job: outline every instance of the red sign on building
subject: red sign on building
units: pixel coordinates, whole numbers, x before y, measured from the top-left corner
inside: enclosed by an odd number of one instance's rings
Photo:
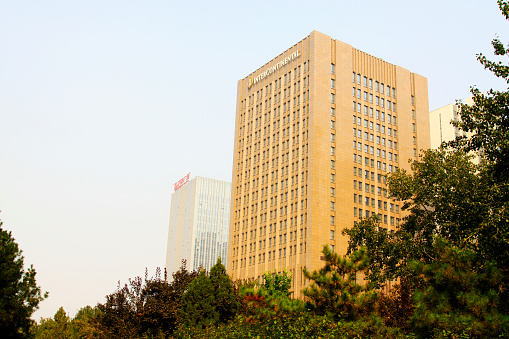
[[[189,182],[190,175],[190,171],[188,174],[178,181],[179,182],[174,183],[174,191],[176,191],[188,182]]]

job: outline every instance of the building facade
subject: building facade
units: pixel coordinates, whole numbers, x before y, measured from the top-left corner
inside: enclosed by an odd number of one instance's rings
[[[175,185],[175,191],[172,195],[166,263],[166,269],[170,278],[172,273],[178,271],[181,266],[183,260],[187,260],[187,270],[195,270],[201,267],[208,270],[216,263],[218,257],[222,258],[223,264],[227,267],[228,240],[230,216],[231,183],[213,179],[197,177],[189,181],[189,175]]]
[[[460,117],[458,113],[458,106],[452,103],[430,112],[430,142],[431,148],[435,149],[439,147],[442,142],[446,142],[454,140],[459,135],[468,136],[465,132],[461,131],[456,127],[452,125],[451,121],[458,121]],[[471,97],[466,99],[464,103],[471,105],[473,104],[473,100]]]
[[[323,266],[322,248],[325,244],[341,254],[346,254],[348,239],[342,235],[342,230],[351,227],[358,218],[378,214],[381,221],[381,227],[389,231],[395,230],[402,217],[401,206],[389,198],[384,182],[384,175],[400,168],[411,169],[407,159],[417,159],[419,150],[430,148],[427,79],[419,75],[358,50],[349,45],[314,30],[310,35],[238,82],[232,188],[231,228],[229,238],[229,272],[233,279],[260,278],[265,271],[280,272],[285,268],[293,274],[292,289],[298,292],[307,284],[300,270],[305,266],[312,271]]]

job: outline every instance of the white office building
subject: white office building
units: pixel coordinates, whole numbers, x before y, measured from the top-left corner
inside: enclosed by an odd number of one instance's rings
[[[230,211],[231,183],[213,179],[197,177],[189,181],[189,174],[175,185],[175,191],[172,195],[170,217],[168,242],[166,260],[166,267],[170,280],[172,273],[178,271],[183,260],[187,260],[187,270],[195,270],[201,267],[208,270],[216,263],[218,257],[222,257],[222,262],[226,267],[227,261]]]

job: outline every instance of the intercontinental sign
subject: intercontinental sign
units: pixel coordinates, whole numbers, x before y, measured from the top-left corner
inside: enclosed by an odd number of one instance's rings
[[[249,78],[248,84],[248,88],[250,88],[255,84],[261,80],[275,72],[275,71],[289,63],[291,61],[297,58],[301,55],[300,51],[298,51],[289,55],[289,56],[278,62],[275,65],[268,68],[263,72],[258,75],[259,76]]]

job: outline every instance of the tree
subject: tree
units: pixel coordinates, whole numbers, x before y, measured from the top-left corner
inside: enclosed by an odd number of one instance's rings
[[[433,335],[443,335],[448,333],[478,337],[485,336],[507,335],[507,317],[509,313],[509,217],[509,92],[491,90],[484,94],[472,87],[474,105],[460,105],[460,120],[453,124],[468,134],[442,146],[439,150],[422,151],[421,159],[412,163],[412,174],[399,170],[387,177],[391,198],[403,204],[403,210],[410,212],[394,235],[386,235],[378,231],[377,223],[372,220],[363,220],[346,232],[350,237],[350,252],[365,246],[367,250],[370,270],[368,277],[380,285],[385,281],[399,278],[408,283],[410,296],[413,302],[412,327],[422,338],[431,335],[431,327],[444,331]],[[509,66],[501,62],[492,62],[480,53],[478,58],[482,65],[509,84]],[[498,38],[492,41],[496,56],[508,56],[509,51]],[[499,0],[498,4],[504,16],[509,20],[509,2]],[[477,166],[470,161],[473,152],[482,158]],[[388,240],[390,244],[382,243],[382,239]]]
[[[369,316],[373,313],[378,296],[372,285],[369,281],[365,283],[357,281],[359,273],[364,272],[367,268],[367,259],[364,248],[353,252],[349,257],[343,257],[331,251],[329,246],[325,245],[322,252],[324,254],[325,266],[318,271],[309,272],[305,267],[303,270],[304,276],[314,282],[303,291],[309,302],[309,306],[313,309],[315,313],[332,315],[333,317],[349,320],[355,320],[364,316]]]
[[[97,321],[100,328],[109,338],[124,338],[140,336],[156,336],[161,335],[170,336],[178,325],[178,313],[181,306],[181,299],[191,281],[197,277],[197,273],[186,271],[186,264],[184,260],[182,266],[178,272],[174,273],[172,283],[167,283],[166,276],[162,278],[160,269],[156,269],[156,276],[149,279],[146,271],[145,280],[139,277],[131,280],[122,287],[120,285],[113,294],[106,296],[106,304],[98,304],[99,314]]]
[[[479,226],[491,208],[486,202],[487,187],[478,173],[482,167],[472,163],[469,156],[462,151],[441,149],[424,151],[420,160],[412,162],[412,174],[400,169],[388,177],[387,181],[391,198],[402,203],[402,209],[409,212],[394,234],[388,234],[385,230],[380,231],[379,222],[376,216],[358,222],[353,228],[344,231],[349,237],[349,253],[365,246],[369,264],[368,278],[378,287],[382,286],[385,282],[408,276],[408,263],[413,260],[433,261],[436,257],[433,245],[435,239],[438,235],[458,246],[478,247],[479,232],[483,230]]]
[[[221,262],[221,258],[218,258],[217,263],[210,269],[210,279],[214,288],[215,306],[216,310],[219,314],[219,321],[224,324],[233,318],[239,309],[239,305],[236,299],[234,292],[233,284],[229,276],[227,275],[225,266]]]
[[[70,319],[63,308],[64,307],[60,307],[55,314],[53,318],[49,318],[45,319],[41,318],[40,324],[34,329],[35,335],[34,334],[35,339],[57,339],[74,338],[74,336],[71,336],[70,328]]]
[[[268,294],[272,296],[289,298],[292,292],[290,292],[292,278],[290,273],[289,275],[285,268],[282,273],[278,274],[267,272],[264,273],[264,281],[263,288]]]
[[[203,268],[199,273],[198,277],[191,282],[187,291],[183,294],[181,306],[179,314],[183,325],[188,326],[192,326],[200,328],[204,328],[215,325],[219,322],[219,314],[215,306],[214,287],[210,278]]]
[[[34,311],[38,309],[39,303],[47,297],[48,293],[41,293],[41,289],[36,283],[36,272],[32,265],[25,272],[24,267],[24,257],[10,231],[2,229],[2,223],[0,220],[0,332],[3,338],[24,338],[29,336],[29,331],[33,322],[30,318]]]
[[[477,265],[476,253],[472,249],[461,248],[450,244],[439,236],[434,245],[437,258],[429,263],[415,260],[409,263],[409,269],[413,276],[420,277],[425,281],[414,290],[415,309],[410,319],[412,327],[419,338],[429,338],[432,334],[447,333],[460,334],[478,338],[491,338],[509,334],[509,316],[499,309],[501,303],[498,289],[503,278],[502,273],[493,262],[485,262],[482,267]]]
[[[290,290],[292,278],[285,269],[280,273],[272,273],[268,271],[264,273],[264,283],[260,285],[256,282],[255,284],[248,285],[241,289],[241,294],[244,297],[242,302],[243,306],[243,313],[251,320],[255,319],[259,321],[263,321],[267,319],[286,318],[297,318],[304,310],[304,303],[298,299],[292,299]]]

